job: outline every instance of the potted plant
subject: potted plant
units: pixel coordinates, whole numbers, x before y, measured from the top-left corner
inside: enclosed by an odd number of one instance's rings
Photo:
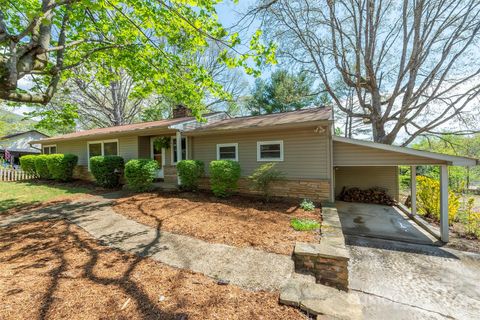
[[[153,142],[155,148],[159,150],[163,148],[168,149],[170,148],[170,138],[168,137],[157,137]]]

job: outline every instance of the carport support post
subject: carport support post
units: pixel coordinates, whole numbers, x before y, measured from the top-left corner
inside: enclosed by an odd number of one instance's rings
[[[441,240],[445,243],[449,241],[448,213],[448,169],[447,165],[441,165],[440,168],[440,232]]]
[[[417,211],[416,196],[417,192],[416,177],[416,166],[411,166],[411,213],[412,215],[416,215]]]

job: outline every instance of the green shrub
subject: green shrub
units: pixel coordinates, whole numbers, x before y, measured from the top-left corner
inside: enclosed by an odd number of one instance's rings
[[[35,158],[38,156],[34,155],[27,155],[20,157],[20,161],[21,169],[25,172],[32,175],[36,176],[37,175],[35,165]]]
[[[155,179],[158,166],[157,162],[155,160],[145,159],[135,159],[128,161],[125,165],[125,178],[129,189],[139,192],[151,190],[153,181]]]
[[[115,156],[95,156],[90,158],[90,170],[96,181],[97,185],[107,188],[114,188],[120,186],[120,179],[121,173],[124,168],[124,159],[119,156]]]
[[[178,162],[176,167],[179,178],[180,176],[181,188],[185,190],[198,190],[199,180],[204,174],[205,169],[203,161],[193,160],[183,160]]]
[[[429,217],[437,221],[440,221],[440,184],[438,180],[423,176],[417,176],[417,202],[418,212],[422,215]],[[457,214],[460,204],[460,197],[453,192],[449,190],[448,213],[449,225],[456,219]]]
[[[300,204],[300,208],[301,208],[306,211],[314,211],[315,209],[315,205],[311,200],[307,199],[303,199],[301,203]]]
[[[318,221],[311,219],[303,219],[293,218],[291,221],[291,225],[294,230],[299,231],[307,231],[316,230],[320,228],[320,224]]]
[[[72,180],[73,176],[73,168],[77,165],[78,159],[77,155],[69,154],[51,154],[47,156],[46,161],[49,173],[52,179],[59,181],[68,181]]]
[[[209,168],[210,174],[210,179],[211,189],[214,194],[219,197],[225,197],[230,195],[237,190],[237,184],[240,177],[241,169],[239,163],[235,161],[229,160],[218,160],[210,162]]]
[[[480,212],[472,212],[468,214],[467,220],[465,226],[465,230],[467,234],[475,237],[480,240]]]
[[[42,155],[37,155],[34,160],[35,170],[37,174],[38,177],[42,179],[51,179],[51,177],[50,173],[48,169],[47,162],[48,155]]]
[[[275,168],[276,163],[266,163],[257,168],[249,178],[252,184],[253,189],[261,192],[265,196],[267,200],[270,198],[270,186],[272,182],[284,179],[284,173],[279,170]]]

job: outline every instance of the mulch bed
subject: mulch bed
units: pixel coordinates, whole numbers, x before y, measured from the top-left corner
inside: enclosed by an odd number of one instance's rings
[[[480,253],[480,239],[477,239],[471,236],[466,235],[465,228],[463,224],[459,222],[454,222],[453,225],[449,226],[449,242],[445,246],[445,247],[454,249],[462,251],[466,251],[476,253]],[[440,228],[439,222],[429,217],[422,216],[422,218],[432,225],[437,226],[435,227]]]
[[[0,300],[2,304],[0,311],[0,319],[201,319],[305,319],[304,315],[294,308],[278,305],[278,293],[266,292],[251,292],[232,285],[219,285],[214,280],[202,275],[170,267],[149,259],[128,254],[99,244],[90,238],[85,231],[62,220],[51,220],[14,226],[0,231]]]
[[[137,195],[119,200],[114,207],[115,211],[129,218],[141,223],[170,232],[192,236],[209,242],[225,244],[240,247],[253,247],[270,252],[291,255],[296,241],[307,242],[319,241],[319,231],[294,231],[290,225],[291,218],[305,218],[321,220],[320,209],[310,212],[306,212],[298,207],[298,202],[283,200],[276,200],[266,203],[259,199],[241,196],[236,196],[226,199],[218,199],[207,193],[184,193],[149,193]]]
[[[458,250],[472,252],[476,253],[480,253],[480,240],[466,234],[465,227],[462,223],[458,222],[454,222],[452,226],[450,226],[449,243],[445,246]]]

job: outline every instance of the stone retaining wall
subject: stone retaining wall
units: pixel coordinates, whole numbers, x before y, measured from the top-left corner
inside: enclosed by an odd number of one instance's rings
[[[296,243],[293,257],[297,271],[312,273],[316,277],[316,282],[343,290],[348,291],[348,269],[349,253],[345,246],[344,238],[340,222],[336,208],[332,207],[325,207],[321,210],[323,219],[321,229],[321,238],[320,243]]]
[[[178,180],[177,179],[177,175],[176,166],[172,165],[165,165],[164,167],[163,165],[164,182],[168,184],[177,184]]]
[[[84,180],[89,181],[95,181],[95,179],[92,174],[88,171],[88,167],[84,165],[76,165],[73,171],[73,178],[76,179]]]
[[[272,183],[271,190],[272,195],[280,197],[301,198],[307,198],[316,201],[328,201],[330,193],[330,183],[328,180],[316,179],[286,179]],[[177,184],[177,176],[176,167],[172,165],[166,165],[163,167],[164,177],[164,182],[168,184]],[[92,181],[96,180],[88,170],[87,166],[81,165],[77,165],[74,169],[74,178],[83,180]],[[251,188],[251,182],[246,178],[241,178],[238,184],[238,188],[237,192],[241,194],[254,194],[259,195],[261,193]],[[203,177],[200,182],[200,189],[210,190],[209,177]]]
[[[300,179],[296,180],[292,179],[283,180],[272,183],[271,190],[272,195],[280,197],[303,198],[307,198],[316,201],[328,201],[330,192],[330,184],[328,180],[314,179]],[[245,178],[240,178],[238,185],[238,193],[243,194],[254,194],[259,195],[261,193],[251,188],[251,182]],[[200,189],[209,190],[211,187],[207,176],[200,181]]]

